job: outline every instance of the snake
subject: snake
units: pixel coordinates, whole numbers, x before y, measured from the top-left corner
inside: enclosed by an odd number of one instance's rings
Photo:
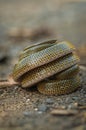
[[[77,54],[76,53],[76,49],[72,43],[66,41],[62,41],[58,42],[58,40],[46,40],[48,41],[41,42],[31,45],[27,47],[20,53],[18,62],[19,63],[15,64],[12,75],[14,80],[18,82],[20,82],[22,88],[28,88],[33,86],[37,86],[38,91],[43,94],[48,95],[62,95],[71,93],[76,90],[80,87],[80,83],[79,70],[79,62],[80,60]]]

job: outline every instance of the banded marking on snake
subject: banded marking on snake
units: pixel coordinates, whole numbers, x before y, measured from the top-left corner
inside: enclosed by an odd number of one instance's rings
[[[78,75],[79,69],[79,64],[78,66],[79,61],[79,57],[77,55],[75,51],[75,47],[70,43],[65,41],[61,42],[59,42],[56,40],[49,40],[51,41],[47,41],[37,44],[35,44],[24,49],[24,51],[20,54],[18,63],[15,66],[12,75],[15,81],[19,81],[20,82],[22,87],[24,88],[28,87],[37,86],[37,87],[39,91],[40,92],[44,94],[51,95],[58,94],[56,95],[66,94],[70,93],[77,89],[80,85],[80,79]]]

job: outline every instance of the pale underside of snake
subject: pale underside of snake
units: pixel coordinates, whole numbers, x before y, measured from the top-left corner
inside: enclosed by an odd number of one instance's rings
[[[80,79],[78,74],[79,70],[79,64],[78,66],[79,60],[79,58],[75,52],[75,47],[70,43],[65,41],[61,42],[59,42],[56,40],[49,40],[51,41],[47,41],[37,44],[35,44],[24,49],[24,50],[20,55],[18,63],[15,65],[12,76],[13,76],[14,80],[21,83],[21,86],[24,88],[28,87],[37,86],[39,92],[40,92],[47,95],[53,95],[58,94],[56,95],[66,94],[70,93],[76,90],[80,85]]]

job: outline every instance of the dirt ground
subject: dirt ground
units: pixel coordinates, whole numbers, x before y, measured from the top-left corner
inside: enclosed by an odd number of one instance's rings
[[[23,48],[40,40],[56,38],[59,40],[66,40],[71,42],[77,47],[77,52],[81,59],[80,64],[80,75],[82,83],[80,88],[75,92],[71,94],[67,95],[57,96],[46,96],[39,93],[36,88],[30,89],[23,89],[17,86],[9,88],[0,89],[0,130],[44,130],[86,130],[86,16],[85,18],[86,10],[86,2],[81,0],[70,1],[66,0],[61,0],[60,2],[56,0],[31,0],[33,1],[27,0],[14,0],[16,1],[10,0],[0,0],[0,79],[5,78],[12,72],[13,67],[17,62],[19,53],[21,52]],[[56,113],[54,115],[53,113],[56,109]],[[62,112],[59,115],[58,112]],[[71,110],[72,114],[69,112]],[[65,111],[67,112],[65,115]]]

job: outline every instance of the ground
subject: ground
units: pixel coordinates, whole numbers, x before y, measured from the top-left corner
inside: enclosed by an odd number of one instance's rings
[[[80,72],[79,74],[81,78],[82,83],[80,88],[76,91],[71,94],[67,95],[57,96],[46,96],[39,93],[36,88],[30,89],[23,89],[20,87],[16,86],[9,88],[0,89],[0,130],[34,130],[34,128],[38,130],[48,129],[51,130],[86,130],[86,59],[85,61],[86,53],[85,55],[86,49],[86,19],[85,15],[86,11],[86,2],[78,2],[80,0],[76,0],[77,2],[66,2],[62,1],[58,2],[55,0],[49,0],[45,1],[39,0],[35,1],[35,0],[30,1],[28,0],[23,1],[23,0],[14,1],[8,0],[0,0],[0,79],[5,78],[11,73],[15,63],[17,63],[19,54],[23,48],[36,41],[43,40],[49,38],[56,38],[60,40],[67,40],[73,43],[77,47],[77,52],[81,59],[80,64]],[[69,111],[68,115],[68,110],[72,110],[72,115]],[[56,110],[56,114],[52,113]],[[58,111],[61,112],[61,114],[58,114]],[[64,110],[66,110],[66,114],[65,115]],[[63,112],[60,111],[63,110]]]

